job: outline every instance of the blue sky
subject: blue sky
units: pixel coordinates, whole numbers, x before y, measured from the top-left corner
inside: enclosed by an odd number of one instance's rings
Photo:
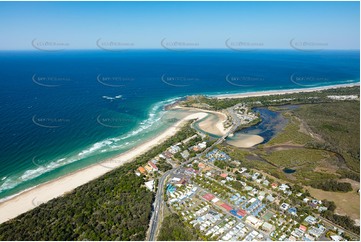
[[[106,46],[110,42],[132,46],[131,48],[162,48],[161,43],[162,39],[169,47],[174,42],[181,42],[201,48],[227,48],[225,43],[227,39],[235,45],[240,42],[244,43],[242,49],[246,45],[256,45],[260,48],[271,49],[288,49],[293,38],[295,43],[305,41],[321,44],[324,49],[359,49],[360,35],[359,14],[359,2],[207,2],[60,2],[0,2],[0,50],[12,50],[35,49],[31,43],[35,40],[40,43],[48,41],[65,44],[67,49],[97,49],[97,39]]]

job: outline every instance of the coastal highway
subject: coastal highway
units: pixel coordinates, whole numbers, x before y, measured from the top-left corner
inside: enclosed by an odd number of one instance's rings
[[[154,211],[151,218],[150,228],[149,241],[154,241],[158,226],[159,220],[159,214],[162,208],[163,203],[164,185],[166,179],[170,173],[175,172],[176,168],[173,169],[168,171],[164,173],[162,177],[159,180],[158,187],[154,203]]]
[[[161,209],[162,211],[163,202],[164,186],[168,176],[172,174],[172,173],[175,174],[178,169],[192,162],[196,159],[209,152],[214,146],[219,144],[223,142],[227,138],[229,134],[233,133],[237,128],[239,124],[239,120],[237,118],[233,118],[233,124],[231,129],[214,143],[196,156],[182,163],[179,167],[171,169],[163,174],[158,183],[158,187],[154,203],[154,211],[151,218],[149,233],[149,241],[154,241],[157,233],[159,223],[160,215]],[[231,110],[230,113],[232,112]]]

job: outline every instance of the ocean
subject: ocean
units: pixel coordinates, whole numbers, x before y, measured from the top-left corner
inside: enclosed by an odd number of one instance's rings
[[[359,51],[318,51],[310,52],[291,50],[264,50],[252,51],[210,50],[178,51],[156,50],[106,51],[60,51],[56,52],[36,51],[0,51],[0,100],[1,117],[0,134],[0,200],[24,190],[126,151],[163,131],[173,123],[164,118],[166,112],[163,107],[186,95],[201,94],[209,95],[273,90],[294,89],[342,84],[359,83],[360,62]]]

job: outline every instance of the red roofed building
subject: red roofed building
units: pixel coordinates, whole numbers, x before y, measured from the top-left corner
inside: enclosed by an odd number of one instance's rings
[[[197,152],[201,149],[197,146],[195,146],[191,149],[193,149],[193,151]]]
[[[306,226],[302,225],[300,225],[299,229],[305,232],[306,232],[307,228]]]
[[[241,209],[237,211],[237,215],[244,217],[246,216],[247,212],[245,210]]]
[[[215,196],[213,194],[207,193],[209,194],[206,194],[202,197],[208,201],[212,200]]]
[[[158,171],[158,167],[151,161],[148,162],[148,164],[154,169],[152,170]]]
[[[232,210],[232,207],[229,205],[225,203],[224,203],[220,206],[226,209],[228,211]]]
[[[146,170],[142,167],[139,167],[138,170],[141,174],[146,174]]]
[[[227,173],[223,173],[219,175],[222,176],[220,177],[227,178],[228,174]]]
[[[278,187],[278,184],[276,183],[272,183],[271,186],[273,189],[274,189]]]

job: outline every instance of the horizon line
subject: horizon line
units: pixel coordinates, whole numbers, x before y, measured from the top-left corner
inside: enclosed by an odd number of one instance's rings
[[[359,49],[304,49],[304,50],[292,48],[245,48],[241,49],[219,48],[189,48],[191,49],[183,48],[168,49],[164,48],[142,48],[120,49],[109,49],[93,48],[65,49],[55,50],[57,49],[51,50],[52,49],[46,50],[47,49],[41,50],[37,49],[33,48],[35,49],[0,49],[0,52],[5,51],[32,51],[49,52],[53,52],[76,51],[94,51],[117,52],[135,51],[140,50],[159,50],[179,52],[187,52],[201,50],[228,50],[234,52],[251,51],[274,50],[290,50],[307,52],[332,51],[360,51],[360,47]]]

